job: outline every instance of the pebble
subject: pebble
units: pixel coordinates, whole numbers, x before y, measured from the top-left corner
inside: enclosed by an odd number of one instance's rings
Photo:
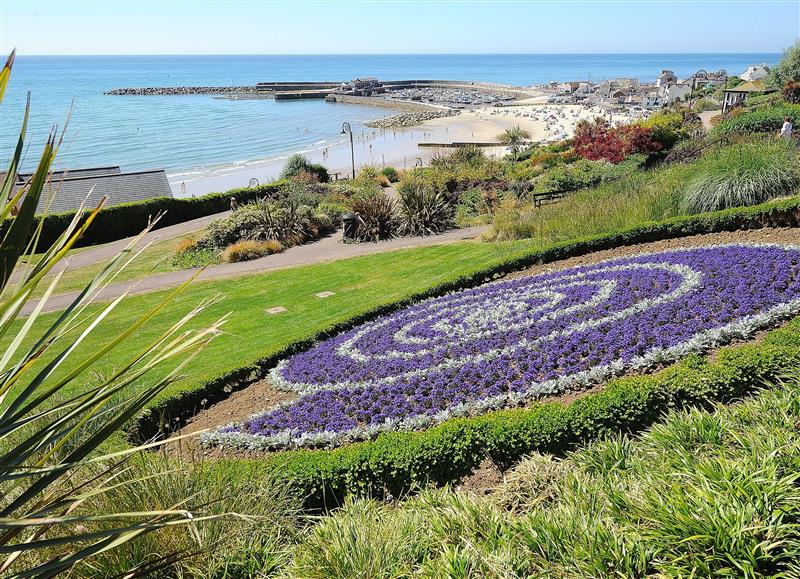
[[[372,128],[379,128],[383,129],[415,126],[424,121],[438,118],[454,116],[460,114],[460,111],[453,109],[445,109],[441,110],[437,110],[414,112],[404,113],[398,114],[372,121],[366,122],[365,126]]]

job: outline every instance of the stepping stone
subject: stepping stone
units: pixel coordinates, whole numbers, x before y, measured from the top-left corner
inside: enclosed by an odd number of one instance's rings
[[[335,292],[329,291],[325,291],[317,293],[314,295],[319,298],[326,298],[335,295]]]
[[[288,310],[284,307],[279,306],[277,307],[270,308],[264,311],[268,314],[272,315],[282,313],[287,311]]]

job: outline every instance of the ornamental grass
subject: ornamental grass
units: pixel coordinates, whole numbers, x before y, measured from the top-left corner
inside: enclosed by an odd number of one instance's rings
[[[687,213],[696,213],[726,209],[731,207],[755,205],[773,198],[792,195],[800,186],[800,163],[796,146],[782,141],[744,143],[717,149],[702,159],[695,175],[686,186],[682,201],[682,209]]]
[[[639,438],[616,436],[559,459],[536,454],[505,475],[505,482],[486,498],[448,489],[423,491],[419,496],[394,505],[353,499],[333,515],[323,518],[297,549],[286,574],[290,577],[522,577],[634,577],[657,576],[710,577],[795,577],[800,570],[800,476],[797,472],[800,450],[795,428],[800,417],[800,382],[797,376],[735,406],[675,411]]]

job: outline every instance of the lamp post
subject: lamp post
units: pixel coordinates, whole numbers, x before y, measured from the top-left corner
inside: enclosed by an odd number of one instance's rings
[[[342,126],[342,134],[349,134],[351,149],[352,176],[353,179],[355,179],[355,169],[354,154],[353,135],[351,127],[349,123],[345,121]]]

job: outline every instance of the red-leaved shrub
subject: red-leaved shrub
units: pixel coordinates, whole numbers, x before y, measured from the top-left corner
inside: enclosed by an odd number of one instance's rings
[[[584,120],[578,123],[573,142],[575,152],[583,158],[591,160],[606,160],[616,164],[621,162],[630,155],[640,153],[648,154],[661,149],[661,144],[654,140],[650,129],[637,124],[624,125],[612,128],[605,118],[599,117],[592,122]]]

